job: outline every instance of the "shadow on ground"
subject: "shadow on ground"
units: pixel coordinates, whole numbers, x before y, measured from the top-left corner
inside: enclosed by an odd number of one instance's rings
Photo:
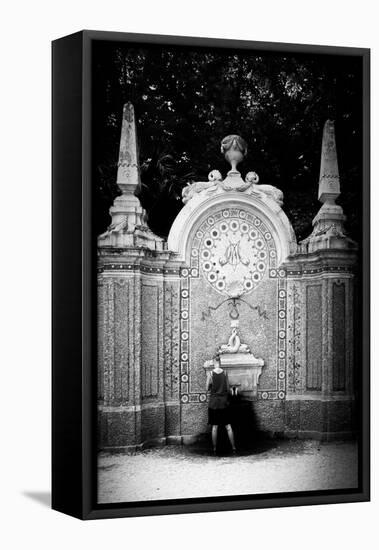
[[[22,494],[27,497],[44,506],[50,507],[51,505],[51,493],[49,492],[37,491],[26,491],[22,493]]]
[[[278,441],[268,438],[258,437],[249,447],[245,444],[242,446],[236,439],[237,453],[238,456],[242,456],[257,455],[265,453],[278,447]],[[211,437],[209,433],[209,441],[205,441],[200,443],[190,445],[184,448],[188,454],[202,456],[210,455],[212,450]],[[217,449],[217,456],[230,456],[232,453],[230,445],[227,439],[227,435],[221,429]]]
[[[244,456],[261,454],[277,448],[279,444],[278,439],[269,438],[263,434],[258,429],[256,416],[250,402],[243,400],[238,396],[233,398],[232,402],[230,406],[231,421],[234,433],[236,446],[238,450],[238,455]],[[220,426],[218,430],[217,455],[222,456],[226,456],[231,454],[231,447],[224,427]],[[212,448],[210,432],[208,436],[204,441],[188,447],[188,453],[195,455],[205,455],[210,454]]]

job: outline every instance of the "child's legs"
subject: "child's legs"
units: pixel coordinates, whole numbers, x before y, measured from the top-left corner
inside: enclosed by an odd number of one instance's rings
[[[217,438],[218,426],[216,425],[212,425],[212,441],[213,449],[216,449],[217,442]]]
[[[226,427],[227,432],[230,443],[233,449],[235,449],[234,435],[233,432],[232,428],[230,424],[227,424]]]

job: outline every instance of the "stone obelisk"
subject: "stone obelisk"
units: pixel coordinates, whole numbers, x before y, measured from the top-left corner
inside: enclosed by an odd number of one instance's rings
[[[340,193],[340,183],[335,136],[334,122],[330,120],[327,120],[324,126],[323,132],[320,169],[318,199],[323,203],[334,204]]]
[[[131,103],[126,103],[123,108],[117,177],[116,182],[122,194],[117,197],[109,211],[112,221],[106,232],[99,236],[98,241],[100,247],[116,247],[145,246],[152,249],[161,248],[159,244],[162,240],[151,232],[143,221],[145,213],[138,198],[134,194],[136,189],[140,182],[137,133],[134,108]]]
[[[324,123],[321,152],[320,172],[318,188],[318,198],[322,204],[322,206],[312,222],[314,228],[311,235],[300,244],[301,249],[305,247],[307,252],[311,252],[322,249],[333,248],[349,248],[356,245],[351,239],[347,238],[344,232],[344,225],[345,217],[342,207],[334,202],[340,195],[340,183],[336,145],[334,121],[328,120]]]

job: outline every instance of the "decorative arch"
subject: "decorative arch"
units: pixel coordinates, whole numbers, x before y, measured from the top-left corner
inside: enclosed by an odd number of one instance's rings
[[[232,208],[243,208],[260,217],[272,234],[278,254],[278,265],[282,264],[290,255],[296,252],[297,244],[295,233],[285,213],[275,201],[258,193],[246,194],[238,192],[226,192],[211,196],[195,196],[185,205],[176,218],[171,228],[168,238],[168,249],[177,254],[177,259],[187,263],[189,258],[191,243],[196,229],[202,221],[214,211],[223,207]]]

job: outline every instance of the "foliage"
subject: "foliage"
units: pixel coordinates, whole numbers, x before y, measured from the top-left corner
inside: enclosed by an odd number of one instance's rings
[[[205,180],[210,169],[219,169],[225,176],[228,166],[220,153],[220,141],[226,134],[238,133],[248,142],[248,153],[244,163],[238,166],[242,173],[253,170],[259,174],[261,183],[272,184],[283,190],[285,199],[284,208],[292,223],[299,240],[311,232],[311,221],[319,208],[317,195],[322,129],[327,117],[335,120],[342,190],[341,201],[348,218],[348,229],[353,237],[359,240],[361,223],[359,203],[361,199],[362,97],[360,59],[342,56],[281,54],[193,48],[151,46],[143,48],[131,45],[98,42],[94,52],[93,151],[96,198],[96,229],[99,234],[109,222],[107,211],[118,191],[115,185],[122,107],[127,100],[134,104],[137,118],[142,185],[137,194],[147,211],[150,228],[160,235],[166,236],[174,219],[181,207],[181,190],[188,181]]]

